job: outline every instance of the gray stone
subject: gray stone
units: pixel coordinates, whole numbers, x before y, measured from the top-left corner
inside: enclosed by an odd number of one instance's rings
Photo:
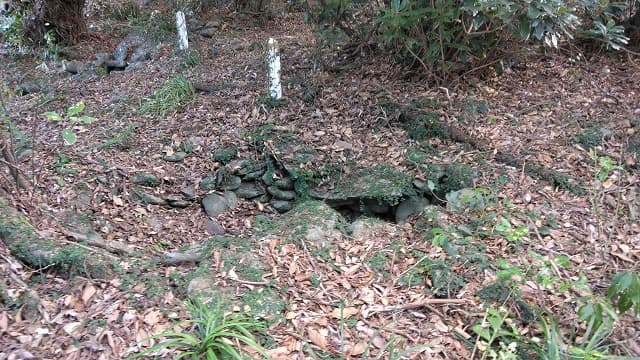
[[[196,193],[195,186],[193,185],[190,185],[183,187],[180,191],[180,193],[186,198],[190,200],[194,200],[196,197]]]
[[[215,35],[217,31],[215,28],[211,27],[207,27],[198,31],[198,34],[206,38],[211,38]]]
[[[395,217],[396,223],[401,224],[405,222],[411,215],[418,213],[431,203],[425,198],[423,197],[411,197],[401,202],[398,206],[395,213]]]
[[[293,180],[289,177],[285,177],[274,181],[273,185],[281,189],[286,190],[291,190],[295,187],[294,186]]]
[[[199,182],[199,188],[204,191],[211,191],[216,189],[216,180],[213,176],[209,175],[203,179]]]
[[[128,62],[132,62],[132,63],[145,61],[151,59],[151,50],[150,46],[140,45],[142,46],[137,47],[131,55]]]
[[[95,59],[92,63],[93,66],[96,67],[101,67],[105,65],[103,64],[111,58],[111,54],[107,53],[99,53],[94,55],[94,59]]]
[[[241,178],[237,176],[233,175],[226,175],[220,185],[220,189],[227,191],[231,191],[235,190],[239,188],[242,182]]]
[[[216,217],[221,214],[227,210],[229,206],[226,198],[218,194],[208,194],[202,201],[202,205],[204,209],[208,216],[212,217]]]
[[[213,219],[207,219],[204,224],[204,228],[207,233],[211,235],[222,235],[226,232],[224,228],[217,220]]]
[[[234,192],[230,191],[225,191],[223,195],[223,196],[227,202],[229,208],[236,208],[238,205],[238,198]]]
[[[447,210],[455,212],[475,211],[484,209],[486,206],[485,196],[479,191],[469,188],[464,188],[457,191],[450,192],[446,194],[447,205],[446,206]]]
[[[204,292],[204,294],[210,294],[214,292],[213,289],[217,287],[214,280],[212,278],[206,277],[200,276],[202,277],[197,277],[192,279],[189,283],[187,287],[187,293],[191,295],[195,295],[202,296]]]
[[[203,26],[206,28],[220,28],[222,24],[222,20],[218,19],[212,19],[208,21],[207,21],[205,25]]]
[[[147,204],[156,205],[160,205],[162,206],[167,205],[167,201],[162,198],[159,197],[145,192],[141,190],[132,190],[133,195],[139,199],[143,202]]]
[[[293,191],[287,190],[282,190],[272,185],[267,188],[268,193],[272,195],[275,198],[279,200],[294,200],[296,195],[297,194]]]
[[[415,188],[419,190],[421,192],[426,192],[430,191],[429,187],[428,186],[428,182],[421,179],[417,179],[417,178],[413,180],[413,184]]]
[[[130,181],[135,184],[152,187],[156,187],[160,184],[160,180],[156,175],[149,173],[136,173],[130,177]]]
[[[248,199],[252,199],[260,196],[265,194],[265,189],[261,186],[254,182],[244,182],[240,186],[235,192],[238,197]]]
[[[293,207],[293,202],[284,200],[273,199],[270,201],[270,205],[276,210],[281,213],[286,212],[292,209]]]
[[[166,155],[162,158],[166,161],[173,162],[178,162],[183,160],[187,155],[187,153],[185,152],[179,151],[174,153],[170,155]]]
[[[77,74],[85,70],[85,65],[83,62],[75,60],[71,60],[73,61],[64,62],[63,65],[64,70],[72,74]]]
[[[113,57],[115,61],[117,61],[124,62],[127,57],[128,47],[127,45],[124,41],[117,45],[116,47],[112,54]]]

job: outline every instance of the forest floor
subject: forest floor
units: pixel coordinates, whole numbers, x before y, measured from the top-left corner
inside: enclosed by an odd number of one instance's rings
[[[272,312],[260,315],[267,325],[265,348],[273,359],[383,358],[450,359],[480,358],[486,347],[472,327],[486,319],[490,307],[509,319],[490,346],[530,343],[542,334],[539,319],[557,319],[566,343],[580,344],[586,326],[578,320],[577,310],[583,302],[604,296],[614,274],[625,270],[640,271],[640,190],[637,152],[640,145],[640,59],[621,54],[600,53],[578,58],[578,50],[523,54],[501,75],[486,72],[440,88],[410,76],[389,57],[371,52],[341,64],[336,48],[319,51],[312,25],[302,22],[302,13],[281,14],[263,23],[248,16],[223,11],[200,16],[221,21],[213,38],[190,35],[192,62],[177,53],[171,36],[158,46],[158,56],[138,68],[104,74],[88,73],[72,74],[38,58],[0,54],[3,98],[17,143],[27,144],[18,165],[34,187],[18,192],[5,174],[6,205],[27,216],[40,236],[89,248],[68,224],[80,218],[105,241],[125,244],[127,252],[110,254],[123,273],[104,280],[83,274],[79,263],[74,275],[23,265],[4,244],[0,253],[0,359],[109,359],[126,357],[157,341],[147,339],[190,317],[184,305],[195,279],[207,277],[210,287],[224,290],[231,304],[229,311],[256,313],[262,306]],[[256,218],[277,224],[282,215],[263,202],[239,199],[236,207],[211,220],[197,201],[184,208],[145,204],[131,195],[130,176],[141,171],[158,175],[160,185],[150,190],[155,195],[178,194],[187,187],[197,188],[201,180],[223,165],[210,157],[215,149],[235,147],[239,158],[259,159],[272,141],[266,137],[260,147],[250,135],[266,125],[283,132],[317,154],[313,164],[300,164],[301,169],[341,169],[342,173],[383,163],[416,177],[428,177],[411,154],[427,154],[431,164],[456,164],[473,169],[473,186],[485,196],[482,208],[464,212],[441,208],[443,237],[425,236],[414,217],[404,224],[385,223],[357,233],[344,231],[325,248],[282,235],[266,234],[256,230]],[[140,113],[140,107],[167,81],[180,76],[216,91],[199,92],[176,111]],[[91,61],[95,53],[110,52],[133,26],[124,21],[100,19],[84,41],[70,50],[78,61]],[[211,260],[176,265],[144,264],[139,260],[211,239],[214,225],[222,229]],[[640,318],[625,313],[603,342],[613,354],[640,356]],[[282,53],[283,101],[268,107],[263,45],[269,37],[277,39]],[[436,115],[437,122],[462,130],[476,144],[414,134],[404,119],[409,112]],[[86,104],[83,112],[96,120],[88,124],[49,120],[43,112],[63,114],[78,101]],[[253,255],[226,267],[224,251],[238,251],[246,245]],[[167,162],[165,157],[188,142],[191,150],[181,162]],[[60,133],[70,125],[77,135],[77,143],[65,146]],[[260,268],[260,281],[245,278],[241,267]],[[30,82],[41,90],[22,95],[16,90]],[[547,172],[530,171],[529,164],[544,166]],[[519,349],[522,359],[532,350]],[[440,270],[449,280],[441,283]]]

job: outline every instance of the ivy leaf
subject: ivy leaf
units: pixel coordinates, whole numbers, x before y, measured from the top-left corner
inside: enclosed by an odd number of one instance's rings
[[[75,116],[77,115],[85,109],[85,105],[83,102],[79,102],[74,105],[70,106],[67,110],[67,116]]]
[[[66,128],[61,131],[61,135],[64,141],[65,145],[72,145],[76,143],[77,139],[77,137],[73,131],[69,128]]]
[[[55,112],[54,112],[48,111],[50,112],[45,112],[41,114],[46,117],[48,120],[53,121],[59,121],[63,120],[62,116],[61,116]]]

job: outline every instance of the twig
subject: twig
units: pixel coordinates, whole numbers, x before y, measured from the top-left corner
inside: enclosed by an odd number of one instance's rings
[[[368,308],[363,311],[363,315],[365,318],[373,314],[383,312],[391,312],[409,310],[419,309],[425,307],[430,307],[430,305],[439,304],[445,305],[446,304],[468,304],[470,301],[466,299],[427,299],[420,301],[406,304],[387,306],[372,306]]]

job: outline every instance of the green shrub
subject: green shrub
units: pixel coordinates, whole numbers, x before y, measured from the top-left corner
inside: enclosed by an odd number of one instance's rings
[[[624,36],[624,28],[618,24],[626,4],[606,1],[584,0],[576,2],[561,0],[466,0],[461,2],[456,0],[411,1],[405,0],[393,0],[380,9],[380,13],[373,21],[378,27],[379,43],[395,51],[403,62],[422,66],[426,74],[431,74],[437,80],[447,80],[453,75],[494,64],[500,72],[503,58],[508,55],[513,47],[531,40],[539,41],[548,47],[557,47],[561,39],[572,39],[577,35],[602,42],[609,49],[619,49],[630,40]]]

